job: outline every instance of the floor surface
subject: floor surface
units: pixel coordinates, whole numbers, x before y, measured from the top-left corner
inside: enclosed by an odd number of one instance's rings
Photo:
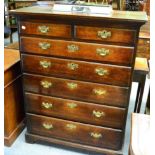
[[[17,42],[18,40],[18,33],[16,32],[14,32],[12,38],[13,36],[13,42]],[[10,38],[8,37],[9,38],[5,38],[4,41],[4,46],[8,45],[9,43],[10,45]]]

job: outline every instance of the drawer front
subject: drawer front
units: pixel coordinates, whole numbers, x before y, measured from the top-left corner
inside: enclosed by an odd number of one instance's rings
[[[101,83],[118,85],[123,86],[129,86],[130,83],[131,69],[130,67],[123,67],[111,65],[96,63],[90,63],[82,61],[68,60],[65,59],[51,58],[39,56],[26,55],[22,55],[23,70],[26,72],[36,73],[40,74],[57,76],[58,77],[62,77],[75,79],[87,81],[97,82]]]
[[[136,35],[136,31],[132,30],[119,29],[111,28],[94,27],[80,26],[76,26],[76,38],[80,39],[93,40],[99,41],[112,42],[124,43],[129,44],[133,44],[135,43]]]
[[[60,24],[53,24],[41,23],[25,22],[21,22],[20,25],[20,33],[23,34],[38,35],[49,36],[58,37],[67,38],[71,38],[71,27],[70,25]]]
[[[50,117],[41,116],[29,114],[27,114],[27,118],[28,130],[29,133],[37,134],[53,138],[58,138],[71,141],[71,142],[75,142],[83,144],[86,144],[94,146],[98,146],[104,148],[120,149],[122,144],[122,131],[120,130],[111,129],[107,128],[100,127],[86,124],[78,123],[70,121],[63,120]]]
[[[127,88],[114,86],[104,85],[79,81],[71,80],[56,78],[51,77],[51,78],[43,76],[39,76],[30,74],[24,74],[24,85],[25,91],[37,93],[39,94],[50,95],[58,97],[70,98],[71,99],[80,100],[88,102],[93,102],[102,104],[107,105],[111,105],[123,107],[126,107],[127,105],[129,89]]]
[[[51,116],[55,116],[59,118],[63,118],[75,121],[78,121],[91,124],[104,126],[118,128],[122,128],[124,127],[125,117],[125,113],[126,113],[125,109],[106,106],[103,106],[91,103],[75,101],[73,100],[50,97],[39,95],[34,94],[30,93],[26,93],[25,95],[25,99],[27,112],[34,113]]]
[[[111,45],[106,45],[89,43],[77,42],[72,41],[56,40],[38,38],[22,37],[21,38],[21,44],[20,49],[25,53],[44,54],[42,55],[58,56],[72,58],[76,58],[80,59],[97,61],[102,62],[106,62],[116,64],[127,65],[131,65],[133,57],[134,49],[133,47],[127,47]]]

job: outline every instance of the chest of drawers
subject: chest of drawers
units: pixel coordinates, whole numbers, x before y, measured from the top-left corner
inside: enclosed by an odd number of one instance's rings
[[[25,96],[25,108],[27,116],[27,129],[26,138],[27,142],[33,142],[40,141],[63,145],[95,152],[99,152],[106,155],[123,154],[122,148],[123,144],[127,113],[128,109],[134,62],[140,26],[144,24],[147,19],[145,12],[124,12],[114,11],[109,17],[90,14],[89,15],[74,13],[51,12],[51,8],[47,7],[33,7],[20,9],[13,12],[18,17],[18,24],[21,58],[21,62],[23,73],[23,81]]]

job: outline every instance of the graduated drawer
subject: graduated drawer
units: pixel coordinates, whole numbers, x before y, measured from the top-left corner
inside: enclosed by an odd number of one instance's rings
[[[20,30],[19,30],[21,34],[39,35],[48,36],[58,37],[67,38],[71,38],[71,25],[61,24],[57,24],[41,23],[33,22],[35,23],[31,22],[20,22]]]
[[[23,79],[24,85],[24,89],[29,92],[47,95],[72,99],[84,101],[89,102],[93,102],[105,105],[111,105],[115,106],[126,107],[128,102],[129,89],[125,87],[121,87],[99,84],[85,82],[72,80],[58,78],[42,76],[29,74],[24,74],[24,81]]]
[[[119,29],[115,28],[111,28],[97,27],[80,26],[75,26],[75,33],[76,31],[75,37],[79,39],[91,40],[102,41],[109,42],[113,42],[129,44],[134,44],[136,39],[136,31],[134,30]]]
[[[97,126],[70,121],[48,117],[37,115],[27,113],[27,128],[29,133],[35,134],[43,136],[46,136],[50,138],[59,138],[64,140],[68,140],[72,142],[78,142],[76,143],[86,144],[94,146],[98,146],[104,148],[108,148],[115,149],[117,150],[121,148],[122,142],[122,134],[123,134],[121,130],[114,129],[101,127]]]
[[[38,38],[25,37],[21,37],[21,42],[20,50],[25,53],[43,54],[44,55],[56,56],[81,59],[87,60],[91,60],[95,61],[112,63],[117,64],[126,65],[130,65],[132,64],[134,49],[133,47],[118,46],[112,45],[107,45],[91,43],[78,42],[61,40],[46,39]]]
[[[112,65],[97,63],[88,62],[82,61],[78,61],[66,59],[62,59],[49,57],[38,56],[28,55],[23,54],[22,56],[23,70],[26,72],[36,73],[39,74],[50,75],[60,77],[70,78],[80,80],[96,82],[102,83],[109,84],[124,86],[129,86],[130,82],[131,71],[131,67],[125,67]]]
[[[27,112],[40,114],[50,116],[54,116],[59,118],[70,119],[68,120],[78,121],[91,124],[104,126],[118,128],[123,128],[124,126],[126,110],[122,108],[119,108],[108,106],[99,105],[88,102],[83,102],[72,100],[46,96],[33,94],[31,93],[26,93],[25,95],[25,99]]]

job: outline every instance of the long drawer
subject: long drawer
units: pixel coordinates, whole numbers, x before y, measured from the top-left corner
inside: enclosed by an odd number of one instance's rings
[[[48,36],[64,38],[71,38],[71,25],[61,24],[51,24],[47,23],[27,22],[20,22],[20,26],[19,31],[21,34],[24,34],[37,35]]]
[[[81,26],[76,26],[75,29],[75,33],[76,31],[75,37],[79,39],[90,40],[102,41],[107,42],[115,42],[119,43],[134,44],[136,40],[136,31],[134,30],[129,30],[121,29],[111,28],[97,27]]]
[[[57,56],[64,57],[81,59],[86,60],[96,61],[100,62],[104,62],[122,65],[130,65],[132,64],[134,49],[133,47],[129,47],[112,45],[101,44],[89,43],[71,41],[59,40],[47,39],[39,38],[25,37],[21,37],[20,39],[21,47],[20,45],[20,50],[25,53],[42,54],[42,55]]]
[[[105,106],[86,102],[82,102],[73,100],[58,98],[54,97],[50,97],[37,94],[27,93],[25,93],[25,97],[26,107],[27,112],[33,113],[50,116],[61,118],[63,118],[74,121],[78,121],[91,124],[103,126],[118,128],[122,129],[124,127],[126,110],[122,108],[118,108],[109,106]]]
[[[129,89],[125,87],[109,86],[111,85],[98,84],[73,80],[64,79],[51,77],[42,76],[29,74],[24,74],[23,79],[25,92],[26,91],[41,94],[53,96],[60,97],[68,98],[78,100],[90,102],[93,102],[105,105],[111,105],[115,106],[126,107],[128,102],[128,97]]]
[[[131,67],[125,67],[112,65],[97,63],[93,63],[81,61],[70,60],[66,59],[52,58],[40,56],[26,55],[22,55],[23,71],[28,72],[40,74],[49,75],[74,79],[87,81],[94,82],[109,84],[123,86],[128,86],[130,85]]]
[[[72,142],[78,142],[76,143],[86,144],[94,146],[98,146],[102,148],[110,148],[118,150],[121,148],[122,140],[122,131],[120,130],[113,129],[96,126],[85,124],[59,119],[37,115],[29,114],[27,114],[27,124],[28,124],[27,128],[29,133],[45,136],[53,138],[57,138],[65,140],[68,140]]]

